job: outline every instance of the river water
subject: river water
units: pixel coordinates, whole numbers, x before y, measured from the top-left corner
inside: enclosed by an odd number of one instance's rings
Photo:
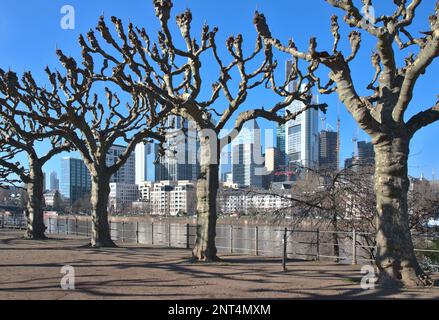
[[[224,254],[228,253],[267,256],[279,258],[283,257],[284,247],[283,240],[285,236],[285,228],[274,225],[263,225],[259,226],[247,225],[238,225],[218,224],[217,229],[216,245],[219,252]],[[196,235],[196,226],[175,222],[152,222],[141,220],[137,221],[110,221],[111,234],[113,241],[178,248],[192,248],[194,244]],[[286,251],[289,259],[317,260],[317,253],[321,259],[333,259],[334,252],[331,233],[314,230],[293,230],[289,229],[286,234]],[[59,218],[46,218],[47,233],[77,235],[87,237],[91,236],[91,220]],[[350,263],[352,259],[353,246],[351,238],[340,235],[340,250],[341,262]],[[358,259],[368,259],[368,256],[360,245],[357,249]]]

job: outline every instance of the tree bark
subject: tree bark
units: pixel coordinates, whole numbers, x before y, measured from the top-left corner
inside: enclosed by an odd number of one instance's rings
[[[379,282],[384,285],[397,286],[424,286],[433,284],[420,267],[415,256],[409,223],[407,196],[409,189],[408,169],[409,139],[404,133],[400,136],[386,136],[381,138],[374,144],[376,165],[375,172],[375,188],[377,204],[377,234],[376,238],[377,248],[376,263],[379,270]]]
[[[96,170],[92,175],[91,205],[92,207],[92,232],[91,247],[117,247],[111,238],[111,234],[108,221],[108,204],[110,189],[110,176],[103,170]]]
[[[216,243],[215,245],[217,214],[217,206],[216,202],[219,185],[219,141],[216,137],[210,136],[202,136],[200,146],[200,175],[197,182],[197,234],[195,246],[193,250],[193,260],[207,262],[218,261]]]
[[[45,233],[46,227],[44,224],[43,201],[44,197],[43,193],[45,188],[44,183],[44,176],[41,165],[39,164],[37,160],[29,158],[29,180],[27,184],[28,202],[27,200],[26,211],[27,228],[24,237],[28,239],[38,240],[39,239],[46,239]]]
[[[331,222],[333,229],[332,237],[333,247],[334,256],[336,257],[335,262],[338,263],[339,261],[340,254],[339,249],[339,243],[338,234],[337,232],[339,231],[338,226],[337,213],[333,213],[332,217]]]

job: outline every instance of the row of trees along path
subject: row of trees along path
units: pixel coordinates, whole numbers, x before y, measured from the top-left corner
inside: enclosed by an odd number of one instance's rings
[[[0,70],[1,144],[1,177],[8,177],[9,171],[15,172],[27,186],[30,193],[28,211],[29,223],[28,238],[40,238],[45,235],[42,220],[41,166],[52,156],[66,149],[78,150],[91,174],[92,182],[92,247],[115,246],[110,237],[107,209],[110,177],[124,164],[138,143],[154,140],[160,142],[160,154],[163,156],[169,115],[177,115],[194,122],[200,132],[201,171],[197,183],[197,237],[192,257],[198,261],[214,261],[218,259],[215,243],[216,229],[216,198],[219,185],[218,170],[222,148],[233,141],[246,122],[258,117],[284,124],[310,107],[326,111],[326,104],[313,104],[311,89],[316,86],[321,94],[336,93],[362,129],[372,137],[376,155],[375,189],[377,200],[377,265],[380,270],[380,280],[385,284],[427,285],[432,283],[417,263],[408,226],[407,194],[409,186],[407,167],[410,140],[419,129],[439,119],[439,108],[437,104],[405,121],[404,114],[412,98],[415,83],[439,54],[438,1],[430,20],[431,29],[418,39],[408,31],[421,0],[396,1],[394,14],[377,17],[373,24],[367,14],[371,9],[371,0],[366,1],[362,12],[349,0],[326,0],[329,4],[345,12],[344,20],[353,30],[348,36],[351,49],[348,57],[338,50],[340,35],[337,15],[332,16],[330,27],[335,41],[331,53],[318,51],[316,39],[311,37],[308,51],[299,51],[293,41],[285,45],[271,34],[264,15],[256,12],[254,22],[257,32],[254,51],[245,55],[243,48],[243,35],[228,37],[225,48],[218,48],[216,39],[217,29],[204,24],[200,38],[194,37],[191,30],[192,15],[189,10],[175,17],[182,39],[182,49],[177,45],[170,30],[172,0],[154,0],[153,4],[160,26],[156,42],[151,41],[148,32],[129,23],[126,29],[120,19],[112,17],[113,33],[102,16],[96,27],[99,37],[92,30],[79,38],[82,54],[82,66],[58,49],[57,54],[63,67],[63,72],[46,69],[51,89],[38,85],[30,72],[26,72],[20,81],[14,72]],[[372,92],[371,96],[359,97],[352,79],[350,68],[360,48],[362,32],[376,40],[376,47],[371,60],[376,73],[368,87]],[[278,101],[268,108],[261,107],[240,111],[250,93],[259,88],[272,92]],[[218,67],[218,76],[211,86],[210,98],[203,101],[205,87],[201,71],[203,59],[211,59]],[[284,53],[292,58],[292,70],[285,80],[278,84],[275,79],[276,61],[273,55]],[[110,147],[122,140],[128,147],[115,163],[108,165],[106,157]],[[407,57],[402,67],[397,67],[393,43],[402,50],[408,47],[416,48],[418,52]],[[49,139],[55,148],[46,155],[39,157],[31,142]],[[6,155],[10,149],[17,153],[26,152],[29,159],[29,169],[13,165],[14,157]],[[281,112],[295,100],[303,101],[305,107],[295,113]],[[324,86],[316,72],[325,68],[330,69],[329,80]],[[220,139],[220,133],[228,125],[234,128]],[[232,80],[232,75],[239,74],[239,80]],[[287,88],[294,80],[295,88]]]

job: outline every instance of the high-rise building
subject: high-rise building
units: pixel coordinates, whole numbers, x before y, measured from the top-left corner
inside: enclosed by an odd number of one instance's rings
[[[360,164],[367,165],[373,165],[375,162],[375,154],[373,145],[371,142],[359,141],[357,142],[358,156],[358,161]]]
[[[255,119],[246,123],[239,134],[232,143],[232,168],[233,182],[241,186],[249,186],[259,188],[261,188],[263,183],[263,176],[267,173],[264,169],[264,159],[261,152],[262,151],[261,144],[261,136],[260,129]]]
[[[276,130],[276,146],[279,150],[285,154],[286,154],[286,130],[285,132],[286,125],[284,124],[278,124]]]
[[[263,187],[265,188],[269,188],[272,182],[286,181],[288,178],[287,174],[286,176],[287,168],[285,165],[285,157],[283,152],[277,148],[267,148],[265,154],[265,167],[267,171],[267,175],[263,177],[264,182]]]
[[[59,180],[56,172],[51,172],[50,177],[50,190],[53,191],[59,190]]]
[[[47,181],[46,176],[46,172],[43,172],[43,191],[45,192],[47,189],[46,185]]]
[[[289,161],[306,168],[315,168],[318,166],[319,158],[319,134],[318,130],[319,122],[319,111],[312,108],[303,112],[294,119],[287,122],[285,130],[286,132],[286,151]],[[295,113],[305,108],[305,103],[296,100],[286,108],[287,112]],[[292,92],[296,86],[295,81],[288,84],[288,90]],[[291,62],[287,62],[286,69],[287,76],[291,71]],[[318,103],[317,97],[313,97],[313,103]]]
[[[168,128],[174,128],[167,131],[167,140],[164,146],[165,150],[165,155],[160,158],[155,168],[155,180],[160,181],[165,180],[170,181],[189,180],[193,181],[198,179],[200,168],[198,157],[200,144],[195,122],[173,115],[168,117],[167,122]]]
[[[345,168],[348,168],[353,166],[355,162],[355,157],[349,157],[351,158],[346,158],[345,161]]]
[[[110,182],[113,183],[131,184],[135,184],[135,156],[132,152],[125,164],[111,177]],[[107,154],[106,162],[107,166],[111,166],[116,163],[121,155],[125,152],[126,148],[125,146],[113,145],[109,150]]]
[[[220,160],[219,172],[220,176],[220,181],[225,182],[227,178],[227,174],[232,172],[232,159],[231,144],[230,144],[226,146],[225,145],[221,153]]]
[[[345,166],[346,168],[354,166],[354,167],[359,165],[362,166],[367,166],[374,165],[375,163],[375,154],[373,145],[371,142],[359,141],[358,141],[356,145],[356,151],[352,158],[347,158],[345,161]]]
[[[266,149],[266,162],[268,157],[273,156],[273,177],[272,181],[275,182],[287,181],[289,177],[288,174],[288,164],[286,150],[286,134],[285,130],[286,126],[286,124],[278,125],[276,132],[276,148],[271,148],[274,150]],[[267,170],[270,171],[267,166],[266,164]],[[270,153],[273,152],[273,154]]]
[[[336,132],[324,130],[320,132],[319,160],[319,166],[321,169],[332,170],[336,171],[338,168],[338,149],[337,151],[338,145],[338,133]]]
[[[139,185],[145,181],[155,181],[155,171],[154,167],[155,155],[155,144],[151,143],[141,143],[136,146],[135,153],[135,184]]]
[[[90,193],[91,189],[91,180],[90,175],[83,161],[79,159],[68,157],[66,157],[61,159],[61,168],[60,191],[62,196],[69,201],[69,204],[72,205],[78,200]]]

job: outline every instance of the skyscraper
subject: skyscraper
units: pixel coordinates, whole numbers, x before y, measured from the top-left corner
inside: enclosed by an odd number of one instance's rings
[[[198,159],[199,149],[199,140],[195,122],[173,115],[168,117],[167,122],[167,126],[174,129],[169,129],[167,133],[167,140],[164,146],[166,152],[164,156],[160,157],[155,169],[156,180],[161,181],[166,180],[173,181],[186,180],[193,181],[198,179],[200,168]]]
[[[61,170],[60,191],[62,196],[69,201],[69,204],[72,205],[78,200],[82,198],[86,195],[90,193],[91,189],[91,180],[90,175],[83,161],[79,159],[69,157],[61,158]]]
[[[51,172],[50,177],[50,190],[53,191],[59,190],[59,180],[56,172]]]
[[[246,123],[232,144],[232,168],[233,182],[241,186],[249,186],[259,188],[261,188],[263,184],[263,177],[266,172],[264,169],[264,160],[262,156],[261,139],[260,129],[255,119]]]
[[[276,148],[274,162],[274,166],[273,181],[278,182],[287,180],[287,176],[285,174],[287,170],[287,165],[286,142],[286,124],[277,124],[276,133]]]
[[[338,133],[331,131],[324,130],[320,132],[319,160],[319,168],[328,170],[334,170],[334,171],[338,169],[338,154],[337,145]]]
[[[136,146],[135,153],[135,183],[138,185],[145,181],[155,181],[155,173],[153,165],[154,157],[154,147],[155,147],[153,143],[141,143]]]
[[[361,141],[357,141],[356,146],[356,151],[352,158],[349,158],[345,160],[345,168],[353,166],[355,170],[355,166],[370,166],[375,164],[375,154],[373,144],[370,142]]]
[[[286,152],[290,163],[294,163],[305,168],[315,168],[318,166],[319,156],[319,135],[318,131],[319,121],[319,111],[312,108],[303,112],[294,119],[287,122],[285,130],[286,130]],[[287,112],[293,113],[302,110],[305,106],[303,102],[299,101],[293,101],[293,103],[286,108]],[[296,88],[296,83],[293,82],[288,85],[288,90],[292,92]],[[286,67],[287,76],[291,71],[291,62],[287,62]],[[313,102],[318,103],[317,97],[313,97]]]
[[[375,162],[375,154],[373,145],[371,142],[359,141],[357,142],[358,154],[358,161],[360,164],[367,165],[373,165]]]
[[[46,172],[43,172],[43,191],[45,192],[47,189],[46,185],[47,181],[46,176]]]
[[[135,184],[135,156],[132,152],[125,164],[111,177],[110,182],[112,183]],[[126,148],[125,146],[113,145],[109,150],[107,154],[106,162],[107,166],[111,166],[116,163],[121,155],[125,152]]]

